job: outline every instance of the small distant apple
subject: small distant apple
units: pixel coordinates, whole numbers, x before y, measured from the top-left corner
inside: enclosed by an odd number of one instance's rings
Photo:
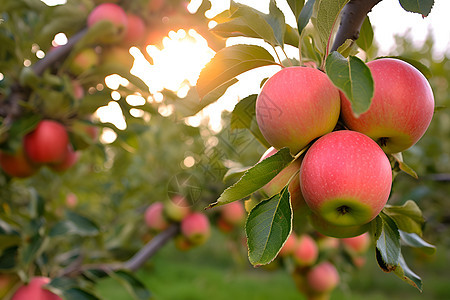
[[[312,268],[307,275],[307,281],[311,289],[316,292],[320,293],[329,292],[333,290],[338,284],[340,280],[339,274],[334,265],[327,261],[323,261],[317,265]]]
[[[180,222],[191,212],[188,201],[187,202],[186,198],[180,195],[175,195],[168,201],[164,203],[164,213],[167,218],[175,222]]]
[[[114,36],[110,36],[108,35],[102,38],[101,42],[106,44],[119,42],[123,37],[127,29],[127,23],[128,21],[126,13],[122,7],[114,3],[102,3],[94,8],[88,16],[87,23],[88,27],[91,27],[101,21],[107,21],[111,22],[114,27]]]
[[[127,46],[140,45],[143,41],[145,37],[146,30],[146,26],[144,20],[140,17],[138,15],[132,14],[128,13],[130,14],[127,14],[127,30],[126,30],[123,38],[122,43]]]
[[[187,239],[190,243],[196,246],[204,244],[210,235],[210,223],[208,217],[202,213],[198,212],[192,213],[182,220],[181,225],[181,232]]]
[[[296,235],[295,232],[292,231],[285,243],[281,249],[279,253],[279,256],[284,257],[286,257],[294,254],[294,252],[296,249],[297,244],[298,240]]]
[[[302,234],[298,239],[296,247],[293,254],[294,258],[298,265],[303,266],[309,266],[313,265],[316,261],[318,257],[318,248],[316,243],[314,239],[310,236],[306,234]]]
[[[169,224],[167,220],[165,219],[163,211],[164,209],[164,204],[161,202],[154,202],[146,209],[144,217],[145,221],[145,222],[150,229],[154,231],[162,231],[168,228]]]
[[[345,247],[351,251],[356,254],[361,254],[365,253],[368,249],[370,245],[371,241],[370,236],[368,232],[366,232],[362,234],[354,237],[346,238],[341,239],[341,241]]]
[[[244,224],[247,214],[245,210],[244,205],[239,201],[235,201],[224,205],[220,207],[221,211],[221,217],[223,221],[233,226],[239,226]]]
[[[73,75],[78,76],[90,70],[91,70],[99,65],[99,58],[97,52],[92,48],[85,48],[75,55],[75,56],[69,65],[69,70]],[[73,90],[76,92],[80,94],[80,91]]]

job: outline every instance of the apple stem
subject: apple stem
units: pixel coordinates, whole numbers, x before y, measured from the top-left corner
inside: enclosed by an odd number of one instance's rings
[[[351,0],[343,7],[341,14],[341,18],[340,25],[338,30],[333,44],[330,51],[335,51],[348,39],[355,41],[359,36],[360,30],[364,20],[373,7],[382,0]]]

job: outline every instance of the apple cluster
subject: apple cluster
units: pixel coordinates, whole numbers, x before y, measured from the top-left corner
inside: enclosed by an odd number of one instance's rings
[[[350,237],[359,235],[368,230],[369,223],[378,215],[388,201],[392,183],[392,170],[388,155],[407,150],[421,138],[430,124],[434,110],[434,98],[432,90],[426,78],[415,67],[399,59],[382,58],[367,63],[374,81],[374,95],[369,109],[358,116],[354,114],[350,102],[342,91],[335,87],[326,74],[317,69],[306,67],[290,67],[282,69],[266,81],[256,101],[256,119],[262,134],[273,147],[266,152],[261,159],[265,158],[276,153],[277,149],[288,147],[297,158],[261,190],[268,196],[276,194],[288,183],[293,207],[306,203],[304,210],[310,210],[310,220],[315,229],[325,235],[337,237]]]
[[[156,234],[166,229],[173,223],[179,224],[180,230],[179,234],[174,238],[175,246],[180,250],[186,251],[196,246],[204,244],[210,236],[210,222],[207,216],[200,212],[192,211],[186,198],[180,195],[176,195],[168,201],[164,202],[155,202],[148,206],[145,211],[144,218],[146,224],[152,234]]]
[[[5,173],[12,177],[16,177],[23,178],[32,176],[40,167],[45,165],[55,171],[62,172],[70,168],[77,162],[79,154],[74,150],[69,140],[69,135],[64,125],[54,120],[41,120],[33,130],[24,136],[22,144],[16,152],[11,154],[3,151],[0,152],[0,165]]]
[[[303,233],[299,236],[293,231],[283,246],[279,253],[279,259],[284,261],[288,260],[292,260],[294,264],[292,275],[298,289],[310,299],[328,299],[331,292],[340,284],[340,278],[338,270],[332,260],[336,251],[345,251],[352,260],[352,265],[359,268],[363,266],[365,262],[365,256],[370,244],[370,238],[368,233],[350,238],[334,238],[317,234],[311,234]]]
[[[78,77],[102,64],[118,64],[130,70],[133,64],[134,60],[128,50],[131,46],[140,45],[144,42],[147,29],[144,19],[136,14],[126,12],[120,5],[113,3],[102,3],[95,7],[88,16],[87,21],[87,27],[91,28],[101,22],[109,22],[111,26],[111,31],[103,35],[96,43],[102,45],[100,56],[98,48],[89,47],[81,49],[74,57],[69,66],[69,72],[73,75]]]

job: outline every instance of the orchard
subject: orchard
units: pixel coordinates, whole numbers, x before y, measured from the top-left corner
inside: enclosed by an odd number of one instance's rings
[[[378,27],[371,14],[389,0],[267,0],[254,3],[250,1],[176,0],[74,0],[68,1],[2,0],[0,10],[0,298],[16,300],[97,299],[377,299],[382,298],[445,299],[450,297],[446,281],[449,241],[450,121],[449,106],[450,56],[448,49],[437,51],[438,42],[430,33],[422,43],[413,42],[413,36],[395,36],[395,47],[384,53],[374,35]],[[424,22],[430,20],[443,0],[394,1],[400,15],[414,15]]]

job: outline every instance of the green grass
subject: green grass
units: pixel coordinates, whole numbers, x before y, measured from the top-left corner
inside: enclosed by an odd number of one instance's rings
[[[291,300],[298,300],[305,299],[297,290],[289,274],[281,268],[271,271],[263,268],[255,269],[249,266],[243,250],[239,253],[232,251],[229,244],[220,233],[215,233],[214,237],[204,246],[185,252],[180,252],[170,243],[155,255],[137,274],[139,278],[148,288],[152,292],[153,300],[254,300],[276,299]],[[392,274],[385,274],[377,267],[374,257],[370,254],[367,264],[360,270],[355,273],[342,276],[350,276],[347,284],[343,284],[333,292],[331,300],[393,300],[397,299],[406,300],[439,300],[450,299],[450,288],[448,264],[449,254],[442,248],[430,263],[423,263],[414,260],[414,256],[407,257],[410,267],[420,275],[424,282],[424,292],[421,293]],[[113,300],[129,300],[133,299],[124,288],[112,279],[104,279],[97,286],[97,291],[104,299]]]

